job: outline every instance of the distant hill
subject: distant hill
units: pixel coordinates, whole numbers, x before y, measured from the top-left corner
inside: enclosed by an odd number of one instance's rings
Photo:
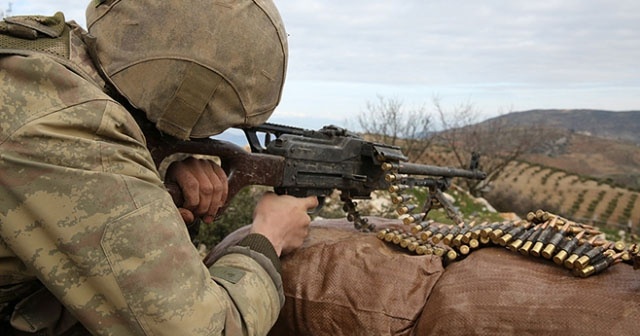
[[[620,112],[601,110],[578,109],[568,110],[548,109],[550,110],[532,110],[520,112],[515,112],[503,115],[495,118],[504,119],[515,125],[542,124],[576,133],[620,141],[627,141],[640,145],[640,111],[620,111]]]
[[[596,110],[532,110],[511,113],[498,117],[513,125],[545,125],[561,133],[556,141],[522,157],[518,162],[513,162],[505,170],[500,179],[493,184],[492,190],[487,197],[491,201],[496,201],[508,194],[512,197],[527,198],[542,207],[549,208],[576,220],[590,220],[601,225],[624,230],[629,228],[636,233],[640,231],[640,111],[617,112]],[[507,203],[507,208],[514,206],[514,203]]]
[[[640,111],[617,112],[596,110],[533,110],[529,111],[511,113],[498,117],[509,124],[516,125],[531,125],[535,124],[549,127],[560,133],[555,142],[524,156],[525,161],[566,171],[580,175],[609,181],[614,184],[625,185],[632,189],[640,189]]]

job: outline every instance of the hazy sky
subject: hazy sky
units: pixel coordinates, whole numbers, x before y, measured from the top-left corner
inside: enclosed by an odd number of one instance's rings
[[[282,102],[274,116],[274,121],[297,120],[308,127],[329,122],[341,124],[365,110],[366,103],[376,101],[377,95],[402,100],[406,109],[424,105],[430,109],[432,97],[438,96],[446,107],[471,102],[484,117],[496,116],[499,112],[518,111],[539,108],[588,108],[614,110],[640,110],[640,0],[483,0],[404,0],[400,1],[362,0],[276,0],[289,34],[290,58],[287,82]],[[65,12],[68,20],[72,19],[84,24],[85,1],[55,1],[12,0],[12,14],[51,14],[58,10]],[[9,1],[0,0],[1,9],[6,10]]]

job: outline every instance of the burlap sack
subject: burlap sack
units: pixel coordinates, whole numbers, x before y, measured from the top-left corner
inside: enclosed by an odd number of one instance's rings
[[[484,248],[474,252],[466,259],[448,265],[433,290],[415,330],[415,335],[640,335],[640,273],[627,264],[614,265],[602,273],[584,279],[575,277],[568,271],[547,260],[524,257],[502,248]]]
[[[366,234],[355,231],[352,224],[342,220],[324,220],[314,222],[308,240],[300,250],[283,258],[283,278],[286,303],[270,335],[410,335],[416,321],[420,314],[432,288],[444,270],[438,257],[411,255],[383,243],[372,234]],[[370,219],[381,228],[391,223],[380,219]]]

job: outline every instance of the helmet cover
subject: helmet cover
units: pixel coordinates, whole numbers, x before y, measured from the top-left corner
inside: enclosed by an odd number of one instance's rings
[[[135,107],[145,112],[148,119],[164,132],[181,139],[209,137],[235,126],[254,126],[265,122],[279,103],[285,78],[288,54],[286,34],[282,20],[272,0],[223,0],[215,1],[193,0],[165,0],[161,1],[139,0],[107,0],[91,3],[87,9],[87,22],[89,33],[95,38],[94,53],[99,68],[115,88]]]

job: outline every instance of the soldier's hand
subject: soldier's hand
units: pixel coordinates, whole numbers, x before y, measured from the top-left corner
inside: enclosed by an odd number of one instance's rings
[[[264,235],[273,245],[278,255],[285,254],[292,251],[301,246],[309,231],[310,218],[307,211],[318,206],[318,201],[317,197],[296,198],[292,196],[284,195],[279,196],[270,192],[264,194],[256,206],[254,213],[254,219],[251,231],[257,233]]]
[[[167,171],[166,180],[178,183],[183,195],[184,203],[179,209],[184,221],[188,224],[193,222],[196,217],[201,217],[205,223],[211,223],[220,207],[224,205],[226,201],[228,193],[228,183],[226,174],[222,168],[213,161],[191,157],[182,161],[178,161],[171,164]]]

